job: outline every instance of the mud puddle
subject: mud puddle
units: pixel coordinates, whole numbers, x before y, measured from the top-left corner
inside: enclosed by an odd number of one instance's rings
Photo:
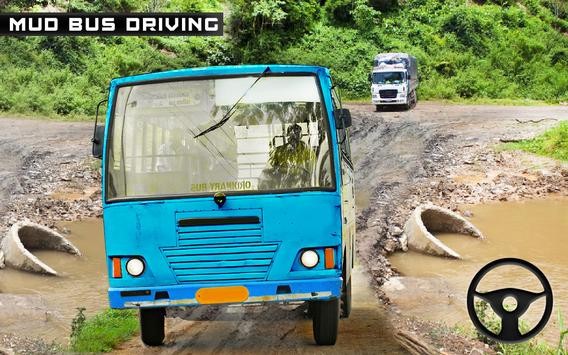
[[[8,268],[0,270],[0,327],[2,332],[41,337],[48,341],[55,341],[65,344],[68,336],[71,322],[79,307],[85,307],[87,316],[107,307],[106,291],[108,286],[107,280],[102,227],[102,221],[94,219],[77,222],[63,222],[58,225],[69,230],[68,239],[80,249],[84,256],[78,257],[64,253],[49,251],[33,251],[39,258],[58,271],[59,276],[53,277],[24,272]]]
[[[560,309],[566,318],[568,314],[568,199],[551,199],[520,202],[506,202],[466,207],[474,213],[470,220],[486,235],[486,240],[479,240],[461,235],[442,234],[438,237],[463,256],[464,260],[452,260],[429,256],[414,252],[392,254],[390,258],[393,265],[404,276],[390,280],[384,287],[396,308],[405,315],[414,316],[425,319],[444,322],[449,325],[459,324],[470,325],[465,304],[466,294],[469,283],[477,271],[488,262],[502,257],[517,257],[533,263],[543,271],[551,284],[554,294],[554,309],[550,320],[542,335],[545,340],[557,344],[559,332],[557,318],[557,313]],[[536,278],[527,271],[518,267],[503,267],[490,274],[477,289],[488,291],[505,287],[514,287],[536,291],[543,291]],[[522,318],[531,325],[536,324],[544,308],[544,298],[533,304]]]

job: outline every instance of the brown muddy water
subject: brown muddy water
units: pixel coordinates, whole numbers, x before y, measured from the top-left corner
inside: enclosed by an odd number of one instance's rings
[[[28,273],[7,268],[0,270],[0,333],[13,333],[22,336],[39,337],[47,341],[55,341],[63,345],[67,344],[72,320],[77,313],[76,307],[86,307],[87,317],[109,306],[106,291],[108,286],[106,271],[102,225],[102,220],[88,220],[78,222],[62,223],[58,226],[69,230],[68,239],[80,249],[84,256],[78,257],[53,251],[35,251],[35,255],[59,272],[60,276],[51,277]],[[249,352],[272,353],[289,350],[293,352],[322,353],[313,345],[311,323],[301,314],[290,310],[280,311],[278,305],[261,306],[254,312],[248,307],[226,307],[229,311],[212,315],[210,321],[188,321],[175,317],[167,319],[168,343],[166,347],[154,349],[142,346],[137,336],[122,346],[123,353],[185,353],[190,346],[192,352],[203,353],[217,352],[218,347],[222,347],[221,352],[234,353],[245,353]],[[379,353],[400,354],[405,353],[394,340],[392,335],[393,329],[386,310],[379,302],[369,283],[368,277],[358,266],[354,271],[353,295],[354,299],[353,311],[350,318],[341,322],[338,345],[325,351],[333,353],[346,353],[352,351],[371,354]],[[204,306],[189,314],[203,314],[208,308]]]
[[[61,222],[58,227],[69,229],[68,239],[79,248],[83,255],[79,257],[60,252],[48,251],[37,251],[33,253],[57,271],[59,276],[45,276],[7,268],[0,270],[0,332],[5,333],[13,333],[26,336],[40,337],[46,340],[64,343],[69,335],[71,321],[77,313],[77,307],[84,307],[88,316],[108,306],[106,291],[108,287],[106,271],[102,224],[102,220],[86,220],[78,222]]]
[[[558,320],[558,312],[561,311],[566,319],[568,318],[568,199],[560,199],[537,200],[521,202],[506,202],[462,207],[473,212],[473,217],[469,218],[485,235],[486,240],[478,240],[469,236],[446,234],[437,235],[441,240],[462,255],[463,260],[454,260],[426,255],[411,251],[393,254],[390,258],[391,262],[403,277],[390,280],[385,288],[395,307],[403,314],[436,321],[441,321],[449,325],[461,324],[471,326],[465,304],[467,289],[470,282],[477,271],[490,261],[505,257],[514,257],[526,260],[534,264],[543,271],[552,286],[554,297],[554,308],[550,321],[540,337],[553,344],[557,344],[559,335]],[[535,277],[527,271],[519,267],[504,266],[496,269],[488,274],[478,287],[478,291],[488,291],[501,288],[512,287],[531,290],[535,292],[542,291],[542,287]],[[534,325],[539,320],[544,308],[544,298],[532,304],[522,319],[530,325]]]

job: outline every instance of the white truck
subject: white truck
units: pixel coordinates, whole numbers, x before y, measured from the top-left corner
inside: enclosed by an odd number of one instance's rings
[[[416,90],[419,84],[416,58],[406,53],[382,53],[375,56],[372,71],[369,75],[369,79],[371,86],[372,103],[376,106],[376,110],[380,111],[384,105],[403,105],[406,109],[410,109],[414,107],[417,101]]]

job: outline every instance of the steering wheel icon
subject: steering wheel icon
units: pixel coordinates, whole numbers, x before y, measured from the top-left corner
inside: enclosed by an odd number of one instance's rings
[[[467,307],[470,318],[477,329],[486,336],[503,343],[515,343],[525,341],[533,337],[541,331],[547,323],[552,312],[553,304],[553,295],[551,286],[544,274],[534,265],[524,260],[515,258],[504,258],[493,261],[481,268],[471,281],[467,294]],[[485,292],[478,292],[477,287],[479,283],[490,271],[504,265],[510,265],[519,266],[529,271],[538,278],[544,290],[537,293],[525,290],[514,288],[506,288]],[[492,333],[480,320],[475,310],[474,297],[480,298],[488,303],[496,314],[501,318],[501,330],[499,334]],[[546,297],[546,303],[544,312],[540,320],[537,325],[525,334],[521,334],[519,327],[519,318],[528,310],[529,306],[542,297]],[[517,307],[511,311],[504,308],[503,301],[508,297],[513,297],[517,303]]]

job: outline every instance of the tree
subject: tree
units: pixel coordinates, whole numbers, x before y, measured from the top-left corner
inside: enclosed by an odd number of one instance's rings
[[[317,0],[301,0],[295,1],[273,0],[255,0],[251,1],[241,0],[232,1],[231,17],[229,23],[229,32],[233,40],[235,56],[243,62],[255,61],[253,62],[272,61],[276,58],[275,54],[288,44],[298,39],[312,28],[319,17],[319,4]]]

